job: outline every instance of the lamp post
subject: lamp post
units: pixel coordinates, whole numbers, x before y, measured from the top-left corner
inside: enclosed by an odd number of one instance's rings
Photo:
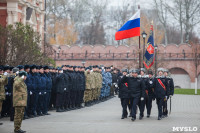
[[[157,67],[157,49],[158,47],[155,43],[154,49],[155,47],[155,76],[157,76],[157,71],[156,73]]]
[[[60,53],[61,47],[59,45],[58,49],[58,53],[57,51],[58,57],[59,59],[59,55]]]
[[[82,62],[83,67],[84,65],[85,67],[85,63],[86,63],[84,59]]]
[[[147,37],[147,33],[146,35],[145,31],[142,32],[143,41],[144,45],[143,43],[143,62],[144,62],[144,58],[145,50],[145,38]],[[143,64],[143,69],[144,67],[144,63],[141,63]]]

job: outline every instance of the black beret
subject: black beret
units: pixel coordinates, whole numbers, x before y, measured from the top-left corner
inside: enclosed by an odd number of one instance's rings
[[[4,66],[4,71],[9,70],[10,70],[10,68],[7,64],[7,66]]]
[[[24,69],[29,69],[30,67],[30,65],[24,65]]]
[[[49,69],[49,66],[44,66],[44,68],[43,66],[44,70]]]
[[[64,65],[67,67],[69,67],[69,65]]]
[[[23,69],[25,67],[21,65],[19,65],[16,67],[20,69],[19,70]]]
[[[0,66],[0,70],[4,70],[4,67],[2,66]]]
[[[10,70],[11,72],[14,67],[12,66],[10,66]]]
[[[32,65],[31,64],[30,69],[36,69],[38,67],[36,65]]]

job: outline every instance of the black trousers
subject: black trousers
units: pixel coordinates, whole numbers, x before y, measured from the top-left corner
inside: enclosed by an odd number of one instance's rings
[[[51,107],[55,108],[56,106],[56,98],[57,94],[55,90],[52,90],[51,95],[50,101],[49,108],[53,108]]]
[[[28,115],[34,115],[36,111],[38,100],[38,96],[39,94],[35,92],[32,92],[32,96],[31,94],[30,96],[29,100],[30,99],[28,107]]]
[[[48,111],[49,104],[51,96],[51,92],[46,92],[46,94],[44,94],[44,107],[42,112],[44,113],[42,114],[46,114]]]
[[[57,93],[56,100],[56,108],[62,108],[64,104],[63,97],[64,99],[64,93]]]
[[[85,102],[83,101],[84,95],[84,90],[81,90],[80,93],[80,103],[81,103]]]
[[[63,104],[64,108],[68,108],[70,104],[70,91],[65,91],[64,93],[63,100]]]
[[[122,110],[122,116],[127,117],[128,114],[127,110],[129,99],[130,98],[120,98],[121,102]]]
[[[139,98],[139,102],[138,105],[140,112],[140,116],[144,117],[145,104],[147,107],[148,97],[144,97],[144,100],[141,101]]]
[[[135,97],[136,98],[132,98],[132,103],[133,101],[132,106],[131,114],[133,118],[136,118],[136,113],[137,107],[139,100],[139,98]]]
[[[132,107],[133,101],[132,97],[131,99],[130,97],[128,101],[128,106],[130,114],[131,114]]]
[[[156,100],[158,108],[158,116],[161,117],[162,117],[163,114],[162,109],[164,101],[164,98],[156,98]]]
[[[75,103],[76,106],[79,105],[80,101],[80,90],[77,90],[75,93],[76,96]]]
[[[40,95],[38,95],[38,99],[37,106],[36,110],[38,115],[40,115],[42,113],[44,106],[44,95],[42,94]]]
[[[152,105],[153,97],[151,96],[148,97],[147,106],[147,115],[150,115],[151,113]]]
[[[71,90],[70,93],[70,104],[73,106],[75,106],[77,94],[75,93],[78,93],[74,90]]]
[[[1,115],[4,116],[8,115],[9,117],[11,109],[12,105],[11,106],[12,102],[12,95],[6,95],[6,98],[3,102]]]

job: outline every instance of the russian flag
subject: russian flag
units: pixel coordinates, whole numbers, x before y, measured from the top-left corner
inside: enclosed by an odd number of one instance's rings
[[[140,10],[138,10],[123,26],[116,32],[115,37],[116,40],[120,40],[133,37],[136,36],[140,36]]]

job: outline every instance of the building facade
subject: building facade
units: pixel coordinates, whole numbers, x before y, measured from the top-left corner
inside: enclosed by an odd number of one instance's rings
[[[120,69],[125,68],[138,68],[139,65],[138,46],[134,45],[128,46],[122,45],[118,46],[106,45],[108,46],[101,45],[89,46],[91,45],[77,46],[65,46],[67,45],[58,46],[54,45],[54,54],[52,54],[52,58],[54,58],[57,66],[66,65],[83,65],[87,66],[94,65],[99,65],[110,66],[112,65]],[[178,45],[172,44],[167,46],[163,45],[158,45],[157,54],[157,67],[163,67],[169,69],[170,73],[173,78],[175,83],[175,87],[186,88],[195,88],[195,76],[197,72],[198,78],[198,88],[200,88],[200,63],[198,66],[196,72],[195,63],[195,58],[194,49],[191,45],[187,44],[182,44]],[[197,61],[200,62],[200,57],[199,55]],[[156,69],[153,65],[151,69]],[[200,55],[200,53],[197,54]]]
[[[0,25],[4,26],[11,25],[17,22],[20,22],[24,24],[24,25],[29,24],[34,30],[41,34],[42,40],[44,39],[44,26],[45,8],[45,1],[43,0],[0,0]]]

